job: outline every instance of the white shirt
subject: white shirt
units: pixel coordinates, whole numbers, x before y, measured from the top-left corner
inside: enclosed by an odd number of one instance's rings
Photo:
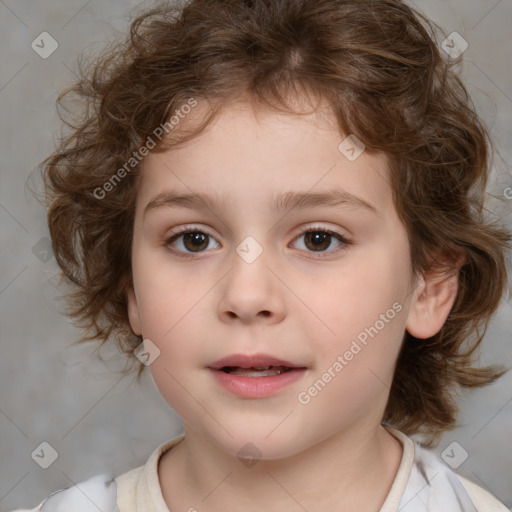
[[[379,512],[510,512],[508,508],[479,486],[454,472],[431,451],[423,447],[398,430],[385,425],[389,433],[395,436],[403,446],[402,458],[396,475],[385,501]],[[160,445],[151,455],[146,464],[114,478],[108,475],[97,475],[68,489],[54,493],[33,510],[20,509],[11,512],[96,512],[100,510],[104,512],[170,512],[163,498],[158,475],[158,464],[161,456],[184,438],[184,434]]]

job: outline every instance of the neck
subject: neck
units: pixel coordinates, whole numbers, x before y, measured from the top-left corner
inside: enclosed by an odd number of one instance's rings
[[[340,432],[306,450],[285,459],[253,461],[253,464],[245,464],[238,458],[226,453],[195,431],[185,426],[185,439],[163,455],[160,462],[159,473],[163,496],[170,510],[187,510],[195,508],[200,511],[219,512],[228,509],[242,509],[248,512],[264,510],[271,512],[305,509],[324,511],[352,509],[377,512],[385,500],[398,469],[402,453],[401,443],[379,425],[375,427],[361,428]]]

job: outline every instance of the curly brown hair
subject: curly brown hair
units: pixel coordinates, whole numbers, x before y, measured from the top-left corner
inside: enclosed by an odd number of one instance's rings
[[[406,332],[383,420],[408,433],[425,433],[432,444],[443,430],[454,428],[457,410],[455,398],[461,387],[478,387],[492,382],[506,370],[496,367],[475,367],[475,350],[483,339],[490,317],[498,307],[507,283],[505,251],[510,248],[511,233],[484,217],[484,199],[493,148],[456,70],[458,61],[443,55],[436,42],[440,29],[399,0],[191,0],[182,9],[160,4],[132,20],[129,38],[108,48],[80,71],[80,80],[57,97],[59,112],[70,131],[61,137],[59,148],[42,163],[49,206],[48,219],[56,260],[75,289],[69,296],[69,313],[85,331],[80,341],[113,339],[120,349],[130,355],[142,339],[134,335],[128,324],[126,291],[131,282],[131,247],[140,153],[153,140],[153,151],[162,151],[198,135],[233,98],[250,97],[264,107],[294,112],[288,100],[294,92],[326,100],[337,117],[340,133],[357,135],[369,152],[383,151],[389,158],[394,203],[408,234],[413,271],[419,275],[432,269],[432,255],[446,253],[463,258],[456,301],[441,331],[427,340],[416,340]],[[209,108],[203,123],[187,133],[179,129],[155,141],[156,128],[165,125],[189,99],[205,100]],[[137,379],[145,366],[139,365]]]

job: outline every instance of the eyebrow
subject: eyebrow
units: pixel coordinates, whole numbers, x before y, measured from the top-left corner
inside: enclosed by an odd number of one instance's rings
[[[271,200],[271,210],[276,213],[287,213],[292,210],[319,207],[335,207],[346,206],[366,210],[380,217],[379,213],[375,207],[365,200],[339,188],[335,188],[321,192],[287,192]],[[144,209],[144,216],[150,211],[162,207],[193,209],[206,209],[210,210],[223,209],[228,202],[225,196],[223,197],[216,193],[210,194],[200,192],[194,193],[182,193],[164,192],[151,199]]]

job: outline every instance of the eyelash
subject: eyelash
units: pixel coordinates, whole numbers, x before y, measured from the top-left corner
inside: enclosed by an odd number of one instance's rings
[[[191,259],[195,258],[200,254],[207,251],[201,251],[197,253],[184,253],[173,248],[172,249],[167,246],[169,246],[182,235],[190,233],[201,233],[215,240],[214,236],[202,227],[191,225],[170,234],[165,240],[164,245],[177,256],[186,259]],[[342,245],[336,249],[329,251],[323,251],[330,254],[345,250],[352,244],[352,242],[339,233],[319,226],[310,225],[298,234],[294,239],[295,240],[311,232],[326,234],[336,238]],[[324,252],[306,251],[314,254],[318,254],[320,258],[327,257],[320,255]]]

